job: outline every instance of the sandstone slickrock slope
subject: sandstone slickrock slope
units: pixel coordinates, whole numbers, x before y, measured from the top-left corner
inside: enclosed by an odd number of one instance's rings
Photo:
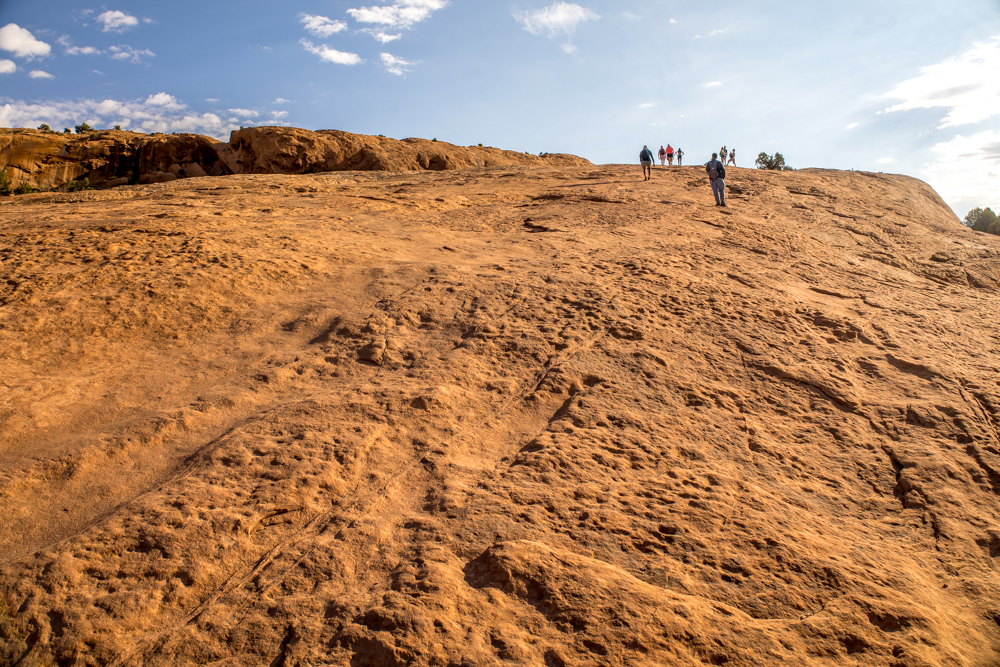
[[[1000,660],[1000,338],[1000,239],[966,230],[927,185],[901,176],[810,170],[781,174],[732,169],[729,210],[716,209],[699,168],[659,169],[643,184],[636,168],[579,166],[558,168],[224,176],[84,193],[27,195],[0,200],[0,661],[20,665],[743,665],[992,666]],[[244,163],[308,170],[310,158],[269,158],[250,140],[240,144]]]
[[[482,146],[463,147],[433,140],[410,138],[401,141],[380,136],[359,135],[333,130],[314,131],[281,127],[254,127],[232,132],[228,143],[197,134],[152,135],[106,129],[77,135],[22,129],[0,129],[0,169],[7,169],[14,186],[23,185],[50,191],[86,177],[91,185],[100,189],[132,184],[152,184],[192,177],[250,173],[295,174],[356,170],[366,171],[443,170],[529,166],[586,166],[592,163],[580,157],[558,154],[532,155]]]

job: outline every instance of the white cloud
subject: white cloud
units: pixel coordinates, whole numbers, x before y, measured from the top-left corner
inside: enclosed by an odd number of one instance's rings
[[[654,103],[643,103],[637,106],[637,108],[642,109],[651,108],[657,105]]]
[[[16,71],[16,65],[13,61],[4,59],[0,59],[0,74],[7,74],[12,73]]]
[[[35,79],[41,78],[46,79],[55,79],[54,75],[44,71],[40,70],[33,70],[29,73],[29,77]]]
[[[726,34],[728,30],[717,29],[712,31],[706,35],[701,35],[699,34],[694,36],[693,39],[701,39],[707,37],[712,37],[724,34]]]
[[[947,108],[948,112],[939,125],[939,129],[955,126],[978,123],[1000,113],[1000,36],[995,36],[985,43],[977,43],[964,54],[949,58],[940,63],[923,67],[919,75],[903,82],[887,93],[885,97],[904,100],[884,111],[893,112],[924,108]]]
[[[9,23],[0,29],[0,49],[11,52],[16,56],[26,58],[49,56],[51,49],[50,45],[35,38],[31,32],[13,23]]]
[[[366,28],[359,31],[369,34],[382,44],[384,44],[401,39],[402,35],[401,33],[389,34],[382,30],[371,28]]]
[[[283,119],[289,115],[289,111],[271,111],[271,115],[272,119]]]
[[[448,5],[448,0],[398,0],[390,5],[356,8],[348,9],[347,13],[357,22],[383,26],[384,29],[364,29],[383,44],[400,38],[402,34],[388,34],[385,30],[411,29],[413,25],[429,18],[434,11],[441,9]]]
[[[103,32],[122,32],[138,25],[139,20],[134,16],[129,15],[121,11],[115,10],[113,11],[109,10],[98,15],[95,19],[104,25]]]
[[[172,96],[164,92],[161,92],[154,95],[150,95],[146,100],[144,104],[170,110],[177,110],[185,108],[187,106],[177,101],[173,96]]]
[[[150,132],[192,132],[205,134],[222,139],[228,138],[228,132],[239,128],[238,123],[224,120],[214,113],[199,113],[190,111],[172,96],[165,93],[160,93],[143,100],[85,100],[69,101],[63,100],[32,104],[16,101],[0,105],[0,127],[37,127],[42,121],[54,127],[70,127],[83,121],[96,127],[117,125],[137,131]]]
[[[133,63],[143,63],[145,57],[155,57],[156,54],[147,49],[134,49],[128,45],[110,46],[109,49],[112,53],[111,58],[117,60],[127,60]]]
[[[411,70],[406,68],[418,63],[408,61],[388,53],[382,52],[380,55],[382,63],[388,73],[400,76]]]
[[[77,47],[75,46],[69,46],[65,49],[64,53],[68,55],[94,55],[104,53],[92,46]]]
[[[596,13],[577,4],[564,2],[557,2],[544,9],[515,14],[514,18],[522,24],[523,29],[533,34],[541,34],[546,31],[550,37],[556,37],[561,33],[571,37],[580,23],[601,18]]]
[[[677,21],[674,19],[670,19],[669,23],[672,24],[677,24]]]
[[[299,14],[300,22],[303,24],[306,31],[318,37],[325,38],[333,34],[346,30],[348,26],[344,21],[336,21],[324,16],[304,14]]]
[[[845,130],[851,130],[857,127],[858,127],[859,123],[856,122],[848,124],[845,128]]]
[[[258,112],[253,110],[240,108],[227,109],[229,113],[234,114],[238,116],[242,116],[246,118],[252,118],[258,116],[259,114]]]
[[[878,165],[879,164],[890,164],[896,161],[892,158],[885,157],[887,158],[881,158],[877,160]]]
[[[206,98],[206,100],[204,101],[211,103],[216,103],[220,100],[217,98]]]
[[[717,81],[713,81],[711,82],[707,82],[703,84],[703,87],[707,88],[711,88],[721,86],[722,82]]]
[[[273,103],[276,104],[285,104],[290,102],[290,100],[283,98],[279,97],[275,99]]]
[[[142,21],[147,24],[153,24],[157,22],[153,19],[148,17],[143,17]]]
[[[322,61],[335,63],[349,66],[359,64],[362,60],[359,55],[352,53],[339,51],[331,48],[325,44],[319,46],[315,46],[307,40],[301,38],[300,42],[305,50],[318,56]]]
[[[991,129],[965,137],[959,134],[950,141],[938,143],[931,150],[939,156],[936,162],[925,167],[922,173],[937,191],[960,215],[977,206],[994,206],[1000,203],[1000,133]]]

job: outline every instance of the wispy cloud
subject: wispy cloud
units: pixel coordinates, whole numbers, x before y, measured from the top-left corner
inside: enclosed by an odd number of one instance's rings
[[[286,118],[289,114],[289,111],[279,110],[271,110],[271,116],[272,120],[278,120]]]
[[[948,141],[939,143],[932,148],[932,152],[938,156],[936,162],[925,167],[923,171],[927,179],[942,196],[962,215],[968,210],[977,206],[995,206],[1000,203],[1000,132],[990,129],[967,136],[958,135]]]
[[[710,88],[717,87],[722,85],[722,82],[716,81],[710,81],[712,82],[707,82],[701,85],[706,88]]]
[[[122,32],[138,25],[139,21],[137,17],[130,15],[118,10],[110,10],[99,14],[96,18],[97,22],[103,23],[103,32]]]
[[[35,79],[54,79],[55,76],[47,72],[40,70],[33,70],[29,73],[29,77]]]
[[[276,104],[285,104],[290,102],[290,100],[280,97],[279,97],[275,99],[273,103]]]
[[[656,103],[641,103],[643,104],[639,104],[637,108],[642,109],[652,108],[652,107],[656,106]]]
[[[387,72],[401,77],[405,73],[410,71],[407,67],[417,64],[416,60],[412,62],[384,52],[380,54],[381,61]]]
[[[5,59],[0,59],[0,74],[7,74],[12,73],[16,71],[16,65],[13,61]]]
[[[904,81],[884,96],[904,101],[885,109],[887,113],[923,108],[946,108],[948,112],[939,125],[939,129],[978,123],[1000,113],[1000,36],[994,36],[987,42],[974,44],[972,48],[963,54],[923,68],[918,76]]]
[[[534,34],[548,33],[548,36],[554,38],[560,35],[572,36],[579,24],[587,21],[596,20],[600,18],[596,13],[575,3],[557,2],[548,7],[538,10],[515,14],[514,18],[520,22],[524,30]]]
[[[133,63],[145,63],[144,58],[149,57],[155,57],[155,53],[147,49],[135,49],[128,45],[109,46],[109,51],[112,53],[111,58],[117,60],[129,61]]]
[[[851,130],[857,127],[858,127],[859,123],[856,122],[848,124],[845,128],[845,130]]]
[[[692,39],[702,39],[708,37],[712,37],[725,34],[729,31],[722,29],[715,29],[710,32],[706,35],[697,34]]]
[[[348,27],[346,22],[334,20],[324,16],[304,14],[299,14],[300,21],[303,25],[306,31],[318,37],[325,38],[333,34],[347,30]]]
[[[241,108],[233,108],[228,110],[229,113],[234,114],[238,116],[242,116],[246,118],[252,118],[258,116],[260,112],[253,110]]]
[[[301,39],[300,42],[305,50],[318,56],[321,61],[351,66],[359,64],[363,61],[358,54],[339,51],[324,44],[316,46],[306,39]]]
[[[13,23],[9,23],[0,29],[0,49],[13,53],[16,57],[30,58],[49,56],[51,49],[50,45],[35,38],[31,32]]]
[[[375,24],[383,26],[388,29],[409,29],[414,25],[429,18],[433,12],[441,9],[448,5],[448,0],[400,0],[390,5],[354,8],[347,10],[347,14],[360,23]]]

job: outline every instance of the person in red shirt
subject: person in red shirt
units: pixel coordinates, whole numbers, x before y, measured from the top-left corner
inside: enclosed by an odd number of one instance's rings
[[[666,151],[666,155],[669,167],[673,165],[674,150],[670,144],[668,143]]]

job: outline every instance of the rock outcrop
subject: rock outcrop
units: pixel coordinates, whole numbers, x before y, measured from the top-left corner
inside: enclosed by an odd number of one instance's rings
[[[104,188],[128,184],[161,183],[187,177],[232,174],[301,174],[334,171],[438,171],[455,169],[590,165],[590,161],[570,155],[550,154],[538,156],[486,147],[462,147],[443,142],[414,139],[400,140],[329,130],[315,132],[296,128],[260,127],[234,131],[228,144],[197,134],[150,135],[109,129],[76,135],[30,130],[0,130],[0,168],[6,168],[15,187],[22,184],[42,190],[58,189],[85,177],[93,187]]]

